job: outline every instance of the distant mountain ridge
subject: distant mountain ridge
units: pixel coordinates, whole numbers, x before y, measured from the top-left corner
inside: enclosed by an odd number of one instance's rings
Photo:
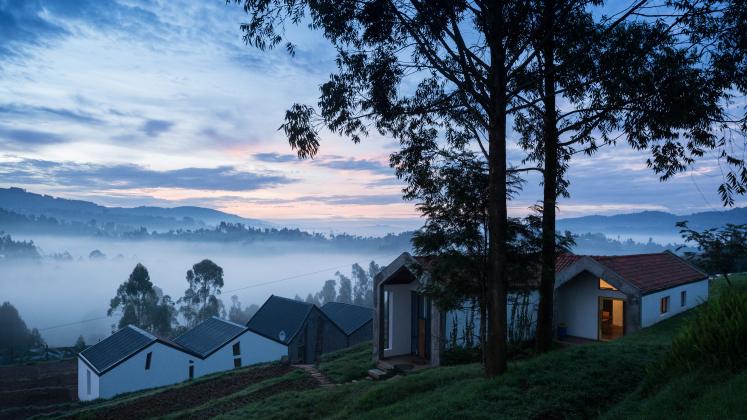
[[[108,223],[136,228],[143,227],[152,230],[190,229],[217,225],[221,222],[241,223],[256,227],[269,227],[269,224],[260,220],[246,218],[212,209],[194,206],[183,206],[170,208],[151,206],[144,206],[131,208],[121,207],[106,207],[88,201],[67,199],[33,193],[17,187],[0,188],[0,208],[23,215],[51,217],[68,221],[86,223],[95,220],[97,224],[103,225]]]
[[[747,224],[747,207],[739,207],[728,210],[700,212],[687,215],[676,215],[671,213],[659,211],[646,211],[634,213],[605,216],[597,215],[560,219],[556,222],[559,230],[568,230],[574,233],[594,233],[617,234],[631,233],[642,234],[679,234],[675,224],[680,221],[687,220],[690,227],[699,230],[723,226],[728,223],[737,224]]]

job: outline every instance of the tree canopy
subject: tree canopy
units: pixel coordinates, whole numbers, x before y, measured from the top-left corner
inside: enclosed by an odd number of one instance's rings
[[[224,284],[223,275],[223,269],[212,261],[208,259],[205,259],[200,262],[193,265],[192,269],[188,270],[186,274],[186,279],[189,286],[185,291],[183,296],[178,301],[181,305],[180,310],[190,328],[200,322],[213,316],[222,316],[225,312],[222,301],[218,297]]]

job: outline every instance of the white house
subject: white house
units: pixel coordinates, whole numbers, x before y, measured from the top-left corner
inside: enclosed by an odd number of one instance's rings
[[[80,353],[78,360],[78,395],[80,400],[90,400],[98,398],[108,398],[124,393],[173,384],[212,373],[263,362],[277,361],[287,353],[287,347],[277,342],[250,331],[247,327],[214,317],[204,321],[172,341],[158,337],[132,325],[126,327]]]
[[[662,253],[621,256],[584,256],[565,254],[559,256],[556,264],[555,325],[559,335],[567,335],[596,340],[610,340],[648,326],[698,305],[708,298],[708,275],[671,252]],[[430,280],[428,272],[429,262],[427,258],[413,257],[404,252],[377,275],[374,281],[374,342],[373,357],[376,362],[393,358],[410,358],[419,363],[439,365],[442,351],[452,341],[462,344],[471,338],[474,343],[479,342],[479,313],[466,302],[465,307],[456,311],[441,311],[421,290]],[[520,286],[510,290],[507,314],[509,333],[512,339],[527,339],[533,334],[536,320],[537,303],[536,280],[529,279]]]
[[[157,337],[145,331],[131,325],[122,329],[96,344],[81,352],[78,357],[78,396],[82,401],[100,398],[110,398],[118,394],[178,383],[194,376],[193,363],[198,358],[172,342]]]
[[[245,326],[215,317],[211,317],[173,340],[177,344],[200,358],[195,367],[195,376],[200,376],[212,373],[264,362],[280,360],[287,352],[286,347],[278,342],[271,340],[253,332]]]

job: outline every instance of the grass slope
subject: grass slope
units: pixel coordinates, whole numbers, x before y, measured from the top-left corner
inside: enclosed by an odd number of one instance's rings
[[[365,377],[367,373],[374,365],[372,361],[372,342],[369,341],[355,346],[334,352],[322,355],[319,365],[319,370],[334,382],[339,383],[347,382]]]

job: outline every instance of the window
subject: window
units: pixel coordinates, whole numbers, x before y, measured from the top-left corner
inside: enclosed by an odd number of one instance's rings
[[[152,354],[152,352],[148,352],[146,356],[145,369],[145,370],[149,370],[151,366]]]
[[[87,390],[87,394],[90,395],[91,393],[91,372],[90,370],[86,370],[86,378]]]
[[[600,290],[611,290],[615,291],[619,290],[604,280],[600,278],[599,281],[599,286],[598,286]]]
[[[194,368],[193,361],[190,360],[189,363],[189,379],[193,379],[194,377]]]
[[[390,303],[391,303],[392,293],[388,291],[384,291],[383,308],[383,326],[382,330],[384,335],[383,340],[385,349],[390,350],[392,345],[391,341],[392,331],[391,332],[392,326],[393,313],[393,308]]]
[[[681,291],[680,297],[681,305],[682,307],[686,306],[687,302],[687,296],[686,291]]]
[[[663,314],[667,313],[669,310],[669,295],[665,297],[661,298],[660,305],[660,313]]]
[[[242,366],[241,359],[240,357],[234,359],[234,367],[236,368],[240,368]]]
[[[240,349],[240,342],[236,342],[233,346],[233,354],[234,356],[238,356],[241,354]]]

